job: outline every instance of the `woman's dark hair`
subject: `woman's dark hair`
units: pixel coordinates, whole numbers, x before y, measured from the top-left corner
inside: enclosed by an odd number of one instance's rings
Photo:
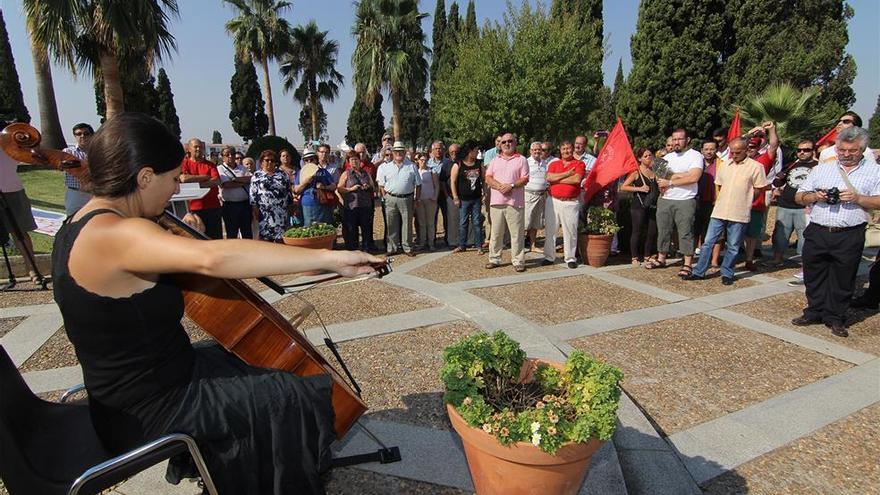
[[[454,159],[455,162],[461,163],[473,149],[477,148],[479,146],[475,140],[466,140],[460,147]]]
[[[649,149],[645,147],[641,147],[636,150],[635,156],[637,161],[641,159],[642,155],[646,152],[650,152],[650,149]]]
[[[272,159],[277,161],[278,157],[274,151],[270,149],[269,149],[262,151],[259,156],[259,162],[262,162],[264,158],[272,158]]]
[[[345,161],[351,163],[351,160],[358,161],[356,162],[360,163],[360,154],[353,150],[351,150],[347,152],[346,156]]]
[[[142,168],[150,167],[158,174],[169,172],[180,166],[184,156],[184,150],[180,142],[163,123],[143,113],[125,112],[113,117],[103,124],[93,136],[88,145],[89,178],[93,195],[115,198],[125,196],[137,190],[137,175]]]

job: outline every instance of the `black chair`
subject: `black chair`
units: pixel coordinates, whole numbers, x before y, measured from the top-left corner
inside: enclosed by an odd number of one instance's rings
[[[0,453],[0,477],[11,495],[30,494],[54,495],[97,494],[152,466],[179,454],[188,453],[192,456],[206,490],[211,495],[217,492],[197,445],[191,437],[183,434],[168,435],[114,458],[102,445],[92,425],[88,407],[83,404],[70,404],[47,402],[36,397],[26,384],[4,348],[0,346]]]

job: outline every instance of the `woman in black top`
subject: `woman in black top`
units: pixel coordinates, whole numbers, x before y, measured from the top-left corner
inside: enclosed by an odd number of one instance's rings
[[[660,266],[656,259],[657,245],[656,203],[659,196],[659,188],[657,184],[656,177],[652,169],[654,157],[651,151],[645,148],[639,148],[636,153],[639,164],[639,168],[628,175],[619,190],[633,193],[630,207],[632,228],[630,246],[633,266],[638,266],[640,262],[640,250],[644,257],[645,266],[650,268]]]
[[[171,196],[178,190],[183,149],[161,122],[140,113],[122,113],[107,121],[91,139],[89,159],[93,198],[63,225],[56,236],[53,255],[54,295],[83,371],[93,422],[101,441],[116,454],[170,432],[185,432],[196,439],[221,494],[324,493],[318,474],[329,467],[330,445],[335,438],[333,410],[330,401],[331,379],[327,376],[299,377],[287,372],[251,367],[216,345],[193,348],[181,324],[184,306],[181,290],[168,275],[185,271],[220,278],[245,278],[322,269],[350,276],[374,271],[365,264],[379,260],[361,252],[309,250],[243,239],[202,241],[173,235],[150,220],[160,215]],[[183,462],[170,463],[167,478],[174,482],[193,474]]]
[[[468,235],[468,222],[474,232],[474,245],[480,255],[485,252],[482,246],[482,227],[480,217],[481,200],[484,180],[481,165],[476,158],[478,151],[475,141],[468,141],[461,146],[450,174],[450,183],[454,203],[459,209],[459,246],[454,249],[452,253],[465,252]]]

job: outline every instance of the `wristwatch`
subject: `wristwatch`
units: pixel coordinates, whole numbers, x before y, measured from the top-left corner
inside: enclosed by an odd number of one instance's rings
[[[512,189],[516,188],[516,184],[515,183],[511,183],[510,185]]]

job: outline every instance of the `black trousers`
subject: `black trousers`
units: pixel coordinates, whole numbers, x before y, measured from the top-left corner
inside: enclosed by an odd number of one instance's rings
[[[344,206],[342,214],[342,231],[346,250],[362,250],[366,251],[368,248],[368,240],[372,241],[372,225],[373,209],[367,206],[352,209]],[[358,242],[359,237],[360,232],[360,242]]]
[[[657,254],[657,241],[658,235],[655,210],[654,208],[645,208],[639,207],[630,207],[631,217],[631,226],[632,230],[630,238],[630,249],[632,258],[639,258],[641,253],[646,259],[653,255]]]
[[[227,238],[232,239],[237,238],[241,233],[241,238],[246,239],[253,239],[252,228],[252,209],[248,200],[237,202],[224,202],[221,208],[223,221],[225,228]]]
[[[191,212],[200,218],[205,226],[205,235],[212,239],[222,239],[222,219],[221,208],[210,208]]]
[[[855,281],[864,245],[865,230],[864,226],[840,232],[831,232],[816,224],[810,223],[804,231],[803,267],[808,305],[804,310],[804,316],[810,319],[822,321],[827,324],[836,323],[845,324],[846,315],[855,286]]]

